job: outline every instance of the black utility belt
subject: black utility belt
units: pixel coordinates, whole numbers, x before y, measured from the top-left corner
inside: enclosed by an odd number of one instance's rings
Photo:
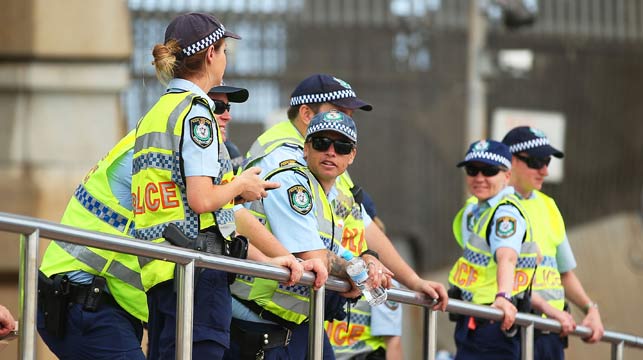
[[[38,301],[44,315],[45,328],[52,335],[56,337],[60,337],[64,336],[67,319],[69,304],[79,304],[83,305],[83,310],[93,312],[97,311],[101,305],[110,305],[116,307],[120,307],[112,296],[106,292],[106,279],[99,276],[95,276],[91,284],[83,285],[72,283],[65,274],[58,274],[48,277],[43,273],[39,271],[38,286]]]
[[[196,238],[191,238],[184,234],[176,224],[169,224],[165,229],[163,233],[163,237],[172,244],[180,247],[204,252],[209,254],[226,256],[236,258],[247,259],[248,241],[244,236],[234,236],[229,240],[225,239],[217,228],[210,228],[199,233]]]

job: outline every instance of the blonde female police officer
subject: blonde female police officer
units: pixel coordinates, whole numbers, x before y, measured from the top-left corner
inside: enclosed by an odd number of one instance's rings
[[[238,35],[226,30],[219,20],[209,14],[191,13],[178,16],[168,26],[165,33],[165,42],[154,47],[153,53],[157,76],[163,82],[168,83],[166,92],[137,125],[135,148],[133,158],[132,187],[135,227],[134,235],[138,238],[155,242],[164,242],[163,233],[169,224],[175,224],[189,239],[205,233],[215,239],[210,250],[220,252],[231,240],[235,230],[233,210],[234,199],[255,200],[265,197],[268,189],[279,186],[259,179],[256,169],[251,169],[234,178],[230,161],[212,112],[212,101],[205,92],[221,82],[226,65],[226,38],[240,39]],[[229,327],[231,316],[228,278],[225,272],[213,270],[202,270],[195,286],[195,310],[193,338],[193,357],[200,359],[220,359],[229,343]],[[175,348],[176,297],[173,291],[174,264],[154,259],[144,266],[141,273],[143,286],[148,291],[149,315],[150,358],[174,358]]]
[[[457,165],[465,168],[467,186],[473,197],[469,199],[454,220],[454,235],[465,251],[450,271],[449,282],[459,295],[453,296],[473,303],[490,305],[503,311],[504,317],[501,322],[491,322],[463,315],[456,321],[455,339],[457,350],[456,359],[520,359],[520,344],[517,336],[508,336],[506,332],[513,324],[517,311],[514,298],[523,295],[529,284],[537,261],[537,247],[531,239],[529,224],[512,187],[508,186],[511,166],[511,153],[506,145],[492,140],[481,140],[471,144],[464,160]]]

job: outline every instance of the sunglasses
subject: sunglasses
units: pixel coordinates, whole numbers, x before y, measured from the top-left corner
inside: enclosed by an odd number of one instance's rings
[[[226,103],[220,100],[216,100],[212,99],[215,105],[213,109],[213,113],[217,115],[220,115],[227,111],[229,112],[231,107],[229,103]]]
[[[342,155],[347,155],[352,151],[354,147],[354,143],[339,140],[335,140],[325,137],[311,137],[310,140],[313,149],[319,151],[326,151],[330,146],[332,144],[336,153]]]
[[[551,160],[551,157],[542,158],[528,157],[523,156],[516,154],[513,155],[517,157],[517,158],[526,163],[527,167],[529,168],[538,170],[543,168],[544,166],[548,166]]]
[[[501,169],[497,167],[479,167],[468,165],[466,165],[465,168],[466,174],[469,176],[474,177],[478,175],[481,172],[484,177],[491,177],[497,175],[500,171]]]

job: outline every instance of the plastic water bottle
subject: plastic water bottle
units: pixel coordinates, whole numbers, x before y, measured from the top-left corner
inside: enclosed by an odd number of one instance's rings
[[[380,286],[374,288],[368,281],[368,270],[365,263],[361,257],[356,257],[349,251],[345,251],[341,256],[348,262],[346,270],[348,275],[350,276],[352,280],[361,291],[365,298],[371,306],[374,306],[382,304],[387,300],[387,290]]]

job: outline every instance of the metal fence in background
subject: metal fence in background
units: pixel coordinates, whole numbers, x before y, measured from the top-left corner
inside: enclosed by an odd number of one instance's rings
[[[202,267],[249,275],[281,281],[287,281],[290,273],[287,269],[250,261],[212,255],[171,246],[83,230],[34,218],[0,212],[0,230],[20,234],[20,253],[21,265],[19,287],[21,323],[19,341],[20,360],[36,359],[36,319],[38,264],[38,249],[41,238],[61,241],[174,262],[178,265],[177,308],[176,358],[180,360],[191,359],[193,308],[193,292],[195,267]],[[348,291],[351,287],[346,281],[331,277],[318,291],[311,291],[311,299],[309,349],[309,360],[322,360],[323,340],[323,303],[325,290]],[[560,332],[559,322],[520,312],[516,318],[516,323],[521,326],[522,359],[533,359],[533,345],[534,329]],[[612,343],[611,359],[622,360],[625,346],[643,349],[643,337],[608,330],[600,341]],[[499,321],[504,316],[500,310],[450,299],[447,311],[455,313]],[[390,289],[388,299],[402,303],[426,307],[431,302],[421,295],[407,290]],[[437,313],[429,310],[428,317],[427,353],[421,358],[434,360],[436,355]],[[591,329],[579,325],[571,335],[585,337],[591,335]],[[299,283],[310,287],[314,281],[314,273],[306,272]]]

